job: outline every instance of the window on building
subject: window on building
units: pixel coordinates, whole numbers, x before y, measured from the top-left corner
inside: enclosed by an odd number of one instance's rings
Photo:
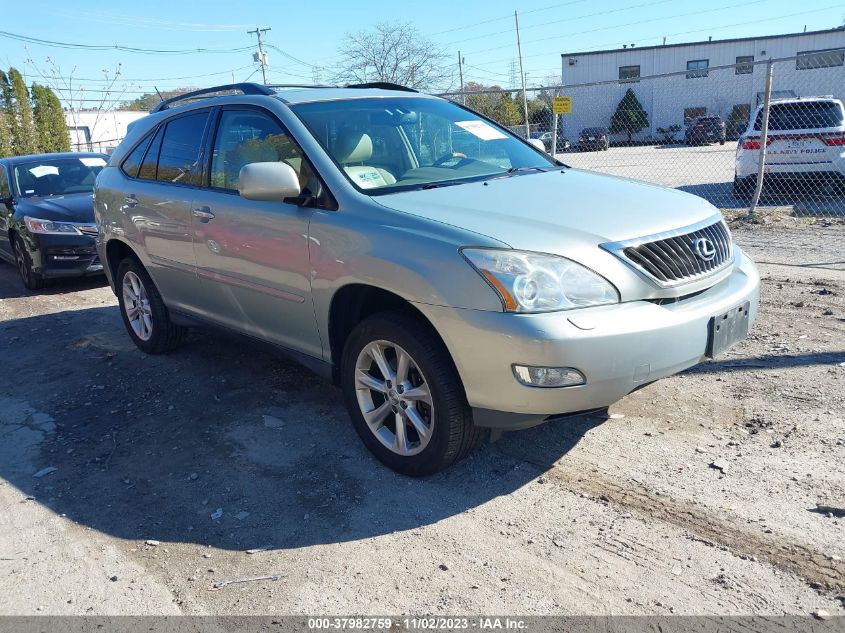
[[[627,66],[619,66],[619,79],[623,81],[638,81],[640,77],[640,65],[631,65]]]
[[[820,68],[841,66],[845,65],[845,49],[838,49],[834,50],[812,51],[799,52],[796,61],[796,70],[802,70]]]
[[[753,64],[754,60],[754,56],[737,56],[736,59],[735,74],[752,74],[754,69],[754,65]]]
[[[686,79],[706,77],[708,76],[709,59],[705,59],[703,60],[692,60],[687,62],[687,71]]]
[[[687,125],[692,121],[698,117],[703,116],[707,113],[707,107],[690,107],[684,109],[684,124]]]

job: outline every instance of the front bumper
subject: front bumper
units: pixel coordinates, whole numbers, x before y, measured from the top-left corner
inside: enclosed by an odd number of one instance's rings
[[[28,237],[34,247],[31,251],[34,272],[43,278],[51,278],[74,277],[95,275],[103,273],[103,267],[98,256],[95,246],[95,238],[87,235],[48,235],[39,234]]]
[[[439,331],[454,360],[464,385],[469,404],[475,409],[477,425],[503,428],[520,428],[538,423],[551,416],[606,407],[641,386],[695,365],[705,358],[710,318],[750,301],[750,321],[756,316],[759,300],[759,277],[755,264],[735,246],[735,267],[732,274],[704,292],[672,304],[637,301],[608,306],[541,314],[513,314],[416,304]],[[517,382],[511,370],[514,363],[537,366],[560,366],[576,368],[586,376],[586,385],[558,388],[529,388]]]

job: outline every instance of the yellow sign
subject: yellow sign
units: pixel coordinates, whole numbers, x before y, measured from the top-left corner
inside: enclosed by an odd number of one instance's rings
[[[569,114],[572,110],[572,98],[569,96],[557,96],[552,98],[552,108],[554,114]]]

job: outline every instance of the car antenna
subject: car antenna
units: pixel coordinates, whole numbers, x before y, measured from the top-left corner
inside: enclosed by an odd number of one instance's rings
[[[161,102],[164,102],[164,99],[160,92],[156,86],[154,86],[155,90],[159,97]]]

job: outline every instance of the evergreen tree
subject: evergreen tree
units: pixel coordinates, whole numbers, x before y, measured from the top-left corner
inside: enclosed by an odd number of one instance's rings
[[[32,119],[32,105],[29,100],[29,92],[19,71],[14,68],[9,68],[9,82],[12,94],[12,114],[11,118],[12,134],[12,147],[16,155],[33,154],[38,151],[38,140],[35,130],[35,124]]]
[[[610,128],[610,133],[626,133],[628,137],[629,144],[632,139],[632,135],[648,127],[649,125],[648,116],[632,89],[629,88],[622,99],[619,103],[616,110],[611,119]]]
[[[37,151],[45,153],[70,151],[70,144],[69,133],[60,103],[54,92],[48,87],[37,84],[33,84],[31,91],[33,116],[35,126],[38,145]]]
[[[0,156],[9,156],[13,155],[13,143],[11,122],[12,116],[12,95],[8,77],[4,71],[0,69]]]
[[[70,133],[65,116],[65,112],[59,99],[52,89],[45,88],[50,117],[52,134],[53,134],[53,146],[56,152],[66,152],[71,151],[70,137]]]
[[[9,127],[8,118],[5,113],[5,108],[0,107],[0,158],[6,157],[12,154],[11,134]]]
[[[31,154],[37,151],[38,144],[29,92],[19,71],[11,67],[3,87],[3,100],[11,131],[12,148],[14,155],[22,155]]]

